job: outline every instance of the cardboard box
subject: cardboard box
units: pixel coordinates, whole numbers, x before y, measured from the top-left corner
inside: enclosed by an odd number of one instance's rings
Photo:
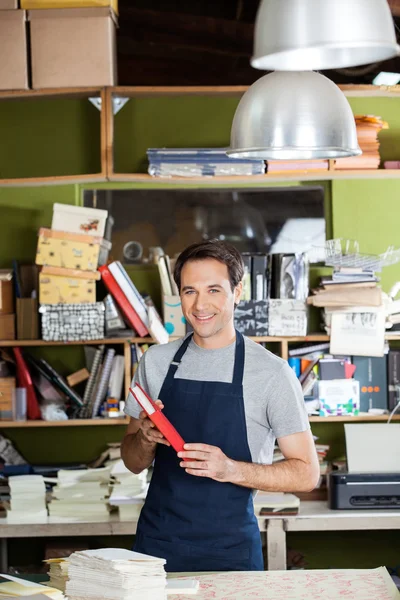
[[[17,298],[16,304],[17,312],[17,340],[35,340],[39,339],[38,302],[36,298]]]
[[[0,90],[15,90],[28,89],[29,85],[28,78],[28,60],[26,34],[26,12],[22,10],[1,10],[0,29],[0,55],[8,59],[0,61]]]
[[[96,297],[96,288],[95,281],[100,278],[100,274],[97,272],[80,271],[55,267],[43,267],[39,277],[39,302],[42,304],[72,304],[95,303]]]
[[[96,237],[103,237],[105,229],[108,212],[105,210],[72,205],[55,203],[53,206],[53,215],[51,229],[54,230],[80,234],[84,234]]]
[[[339,379],[337,380],[321,380],[318,385],[320,405],[320,417],[354,415],[355,416],[359,415],[360,405],[360,387],[358,381],[351,379]]]
[[[116,47],[116,35],[117,17],[111,8],[30,10],[27,17],[30,22],[31,41],[32,85],[33,89],[65,87],[94,87],[113,86],[117,84]]]
[[[14,10],[19,8],[18,4],[18,0],[0,0],[0,10]]]
[[[4,378],[0,378],[0,421],[7,420],[15,420],[16,415],[15,412],[16,405],[15,404],[15,394],[16,382],[15,378],[11,377],[6,377]]]
[[[21,0],[21,8],[28,10],[29,9],[60,9],[83,8],[111,7],[117,15],[118,13],[118,0]],[[2,0],[4,1],[6,4],[6,0]]]
[[[76,269],[88,271],[96,271],[98,266],[100,249],[102,238],[83,234],[79,234],[43,228],[41,228],[39,234],[36,258],[36,264],[41,265],[61,267],[69,269]]]
[[[15,314],[0,314],[0,340],[15,340]]]
[[[7,269],[2,269],[0,272],[0,314],[9,314],[14,312],[14,300],[13,279],[13,275],[11,270]]]
[[[42,316],[41,322],[42,326],[42,339],[46,341],[81,341],[100,340],[104,338],[104,320],[105,308],[103,302],[89,304],[73,304],[51,305],[42,305],[39,310]]]
[[[186,335],[186,321],[182,312],[180,296],[172,295],[174,296],[163,296],[163,316],[165,328],[170,336],[175,336],[180,337]]]

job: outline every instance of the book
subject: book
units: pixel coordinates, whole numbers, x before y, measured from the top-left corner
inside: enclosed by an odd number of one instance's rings
[[[148,319],[147,308],[144,300],[126,271],[119,261],[115,261],[108,265],[108,269],[118,284],[145,327],[148,328]]]
[[[99,268],[104,284],[117,302],[130,326],[136,331],[140,337],[145,337],[148,333],[148,331],[139,317],[137,313],[129,301],[106,265]]]
[[[185,443],[183,439],[155,402],[150,398],[139,384],[137,384],[132,388],[130,388],[130,392],[157,428],[171,445],[177,453],[182,451]]]
[[[83,406],[83,401],[81,397],[69,386],[64,378],[60,376],[58,372],[48,363],[43,359],[38,359],[36,363],[38,368],[41,368],[40,372],[46,376],[46,372],[50,378],[50,381],[54,383],[76,406],[81,407]]]
[[[110,378],[112,366],[115,354],[115,350],[111,348],[106,351],[106,355],[104,361],[100,379],[99,384],[95,393],[92,409],[91,417],[94,418],[98,415],[101,404],[104,400],[106,398],[108,386]]]

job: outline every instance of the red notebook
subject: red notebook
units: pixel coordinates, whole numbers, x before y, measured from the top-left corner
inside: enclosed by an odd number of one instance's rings
[[[177,452],[182,451],[185,443],[183,439],[155,402],[150,398],[139,384],[137,384],[132,388],[130,388],[130,392],[148,416],[165,438]]]
[[[109,291],[115,299],[122,311],[129,324],[131,325],[140,337],[144,337],[149,334],[146,328],[136,312],[128,300],[106,265],[97,268],[101,275],[104,283]]]

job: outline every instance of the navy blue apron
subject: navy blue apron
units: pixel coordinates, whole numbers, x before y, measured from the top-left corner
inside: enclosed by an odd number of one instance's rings
[[[209,478],[197,477],[189,474],[178,464],[182,461],[171,447],[158,445],[155,458],[154,470],[146,501],[139,520],[134,550],[139,552],[167,559],[166,570],[170,572],[219,571],[264,570],[260,534],[254,511],[251,489],[232,484],[218,482]],[[190,341],[191,335],[182,344],[171,363],[159,397],[165,406],[164,413],[171,421],[187,443],[203,443],[217,446],[230,458],[237,461],[252,462],[247,436],[243,396],[244,348],[244,337],[237,331],[236,336],[235,363],[232,383],[212,382],[180,379],[174,377]]]

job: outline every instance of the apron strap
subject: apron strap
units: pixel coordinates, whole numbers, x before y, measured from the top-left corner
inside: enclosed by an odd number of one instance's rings
[[[245,356],[244,337],[240,332],[236,330],[236,338],[235,357],[235,361],[233,377],[232,383],[238,386],[242,385],[243,381],[244,368]]]
[[[240,386],[242,385],[243,379],[245,355],[244,342],[243,335],[238,331],[236,331],[235,360],[232,384]],[[173,382],[177,370],[193,336],[193,333],[187,337],[179,348],[170,364],[166,378],[163,387],[170,388]]]
[[[167,375],[164,382],[163,387],[166,386],[168,389],[172,385],[174,378],[176,372],[191,340],[193,335],[193,333],[187,337],[179,348],[170,364]]]

